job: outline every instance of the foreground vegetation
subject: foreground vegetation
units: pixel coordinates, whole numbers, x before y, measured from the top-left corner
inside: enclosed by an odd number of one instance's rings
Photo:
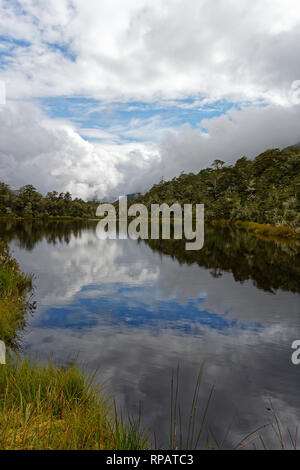
[[[141,426],[141,421],[125,420],[118,414],[114,402],[103,394],[102,387],[93,385],[93,377],[89,378],[75,366],[64,368],[51,363],[45,365],[14,355],[8,357],[7,365],[0,365],[0,450],[145,450],[151,448],[149,436]],[[298,449],[298,427],[294,430],[285,432],[271,402],[268,403],[269,418],[263,419],[264,423],[238,441],[229,445],[228,440],[237,415],[235,413],[221,438],[217,438],[206,417],[212,401],[214,386],[210,391],[206,402],[200,403],[201,370],[196,382],[187,421],[183,426],[179,393],[179,382],[178,371],[171,381],[171,401],[169,443],[166,448],[173,450],[190,450],[199,448],[216,449],[234,448],[232,449],[255,448],[269,449],[263,433],[266,428],[275,436],[276,447],[282,449]]]
[[[152,203],[166,203],[170,205],[174,203],[205,204],[205,215],[206,221],[219,220],[225,220],[231,223],[238,221],[248,221],[276,226],[288,226],[291,230],[282,231],[278,234],[295,234],[300,227],[300,147],[292,147],[282,151],[275,149],[269,150],[256,157],[253,161],[243,157],[238,159],[234,165],[227,165],[221,160],[215,160],[213,167],[201,170],[198,174],[184,173],[170,181],[162,181],[154,186],[144,195],[140,195],[134,202],[145,204],[149,208]],[[264,231],[267,235],[267,226]]]
[[[0,449],[25,449],[86,450],[143,449],[147,448],[147,439],[140,428],[140,423],[134,423],[129,420],[125,423],[122,417],[118,416],[112,400],[106,398],[99,387],[94,386],[92,379],[87,379],[85,375],[76,367],[61,368],[53,364],[43,365],[15,356],[9,358],[7,364],[0,367]]]
[[[21,270],[15,259],[11,258],[7,244],[0,240],[0,340],[4,341],[7,345],[13,345],[16,339],[18,330],[19,330],[24,326],[26,305],[26,294],[31,286],[32,280],[31,276],[25,275]]]
[[[99,388],[95,387],[92,380],[87,378],[77,367],[62,368],[53,364],[43,365],[32,362],[15,354],[7,354],[7,364],[0,366],[0,449],[143,449],[147,447],[147,440],[140,428],[140,423],[135,423],[127,419],[125,423],[120,415],[118,415],[112,401],[105,397]],[[18,264],[10,255],[6,242],[0,242],[0,339],[8,346],[15,346],[18,332],[25,324],[26,292],[31,288],[31,277],[22,273]]]

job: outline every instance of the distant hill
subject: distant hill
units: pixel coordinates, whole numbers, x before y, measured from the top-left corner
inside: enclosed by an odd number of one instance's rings
[[[238,159],[234,165],[226,165],[222,160],[215,160],[210,168],[204,169],[197,173],[183,173],[169,181],[162,181],[151,188],[146,194],[138,196],[135,201],[145,204],[149,209],[151,204],[164,202],[170,205],[177,202],[181,204],[188,203],[197,204],[201,203],[205,204],[205,214],[206,220],[217,219],[224,219],[232,221],[239,220],[245,220],[276,225],[288,225],[295,228],[300,226],[300,143],[283,150],[271,149],[259,155],[254,160],[250,160],[245,157]]]

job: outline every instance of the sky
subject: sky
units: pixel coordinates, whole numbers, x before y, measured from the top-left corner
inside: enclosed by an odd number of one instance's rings
[[[75,198],[107,200],[138,191],[143,192],[159,180],[172,178],[183,172],[198,172],[218,158],[229,164],[245,155],[251,159],[268,148],[282,148],[300,141],[300,4],[298,0],[159,0],[27,0],[0,0],[0,94],[5,86],[6,100],[0,98],[0,179],[15,188],[31,183],[43,194],[51,190],[70,191]]]

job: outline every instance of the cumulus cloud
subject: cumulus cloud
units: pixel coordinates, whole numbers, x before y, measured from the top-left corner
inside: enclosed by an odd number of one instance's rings
[[[229,164],[245,154],[251,158],[267,148],[282,147],[300,141],[300,107],[286,108],[274,105],[263,108],[248,108],[241,110],[232,110],[228,114],[201,122],[201,127],[194,129],[188,126],[174,131],[166,129],[164,135],[159,128],[158,133],[163,136],[160,144],[152,142],[120,142],[118,137],[109,132],[92,129],[85,129],[81,132],[69,122],[47,118],[37,106],[30,103],[14,103],[6,104],[0,111],[0,165],[1,179],[15,187],[31,183],[44,193],[54,188],[61,192],[70,191],[74,196],[90,199],[114,198],[120,195],[138,191],[143,191],[163,177],[168,178],[178,175],[182,171],[197,171],[211,164],[215,158],[220,158]],[[79,134],[101,138],[101,142],[97,140],[90,142]],[[126,132],[134,134],[134,130],[130,129]]]
[[[162,177],[167,178],[177,175],[181,171],[198,171],[216,158],[231,162],[245,154],[251,157],[270,147],[282,147],[299,141],[299,89],[291,87],[300,79],[298,46],[300,38],[300,8],[298,0],[255,0],[251,2],[244,0],[188,1],[112,0],[53,0],[46,3],[41,0],[8,1],[0,0],[0,78],[6,85],[8,103],[0,108],[0,176],[14,187],[30,182],[43,192],[54,188],[84,198],[110,198],[125,193],[145,190]],[[73,115],[58,112],[59,100],[50,119],[44,100],[76,97],[94,100],[89,119],[83,119],[83,111]],[[138,116],[112,120],[108,126],[103,124],[104,114],[123,104]],[[225,101],[235,106],[230,112],[221,108],[213,119],[208,119],[212,105]],[[178,122],[163,113],[168,108],[181,116]],[[201,110],[203,115],[191,118],[192,112]],[[91,117],[98,107],[97,118]]]
[[[162,163],[167,177],[175,176],[181,171],[197,171],[209,165],[217,158],[231,164],[238,158],[245,155],[250,158],[257,156],[260,152],[270,148],[282,148],[300,141],[300,106],[289,108],[272,105],[263,108],[252,107],[240,110],[231,110],[225,115],[210,119],[206,119],[201,122],[201,128],[195,129],[188,127],[179,133],[171,132],[166,136],[162,143]]]
[[[172,0],[168,2],[147,0],[111,1],[53,0],[49,2],[25,0],[22,4],[0,0],[0,27],[3,35],[19,41],[14,47],[14,54],[9,60],[9,67],[2,74],[10,82],[9,93],[16,97],[82,93],[107,99],[118,97],[152,99],[155,94],[176,98],[192,93],[202,93],[215,98],[227,95],[251,98],[263,97],[275,102],[284,102],[291,82],[299,78],[298,46],[300,37],[300,8],[297,0],[263,0],[246,1],[218,0],[213,4],[207,0],[198,1]]]
[[[70,123],[47,119],[39,108],[29,103],[14,103],[5,105],[0,113],[0,127],[1,131],[0,152],[0,166],[1,178],[14,187],[30,182],[43,192],[49,191],[55,188],[59,191],[69,191],[75,196],[85,198],[101,198],[118,194],[126,189],[140,186],[139,176],[145,173],[159,158],[154,144],[140,143],[115,144],[111,143],[103,144],[92,143],[82,138],[76,130]]]

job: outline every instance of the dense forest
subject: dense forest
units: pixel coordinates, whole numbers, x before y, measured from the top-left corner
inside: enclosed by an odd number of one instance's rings
[[[275,225],[285,225],[294,228],[300,227],[300,145],[283,150],[275,149],[268,150],[252,160],[243,157],[237,160],[234,165],[227,165],[221,160],[215,160],[210,168],[203,169],[197,174],[183,172],[178,176],[169,181],[162,181],[154,186],[144,195],[139,194],[136,198],[129,198],[129,204],[136,203],[144,203],[149,209],[151,204],[164,202],[170,205],[176,202],[180,203],[205,204],[205,220],[249,221]],[[33,185],[27,185],[13,192],[8,185],[0,182],[0,216],[13,216],[29,218],[53,216],[87,218],[94,218],[99,203],[92,201],[86,202],[78,198],[73,199],[69,192],[59,194],[55,191],[49,192],[44,196],[37,191]]]
[[[73,199],[69,192],[59,194],[55,191],[49,192],[44,196],[37,191],[35,187],[29,184],[22,187],[16,191],[12,191],[8,185],[0,181],[0,216],[13,216],[29,218],[36,217],[61,216],[66,217],[76,217],[80,218],[95,217],[96,209],[99,203],[95,202],[86,202],[78,198]]]
[[[295,228],[300,226],[300,146],[291,147],[284,150],[274,149],[269,150],[257,156],[254,160],[250,160],[245,157],[238,159],[234,165],[227,165],[221,160],[215,160],[211,168],[201,170],[198,174],[188,173],[183,173],[178,177],[168,181],[162,181],[154,186],[144,195],[139,195],[135,202],[143,203],[149,208],[151,204],[164,202],[170,205],[177,202],[181,204],[186,203],[205,203],[205,220],[222,219],[231,221],[242,220],[278,225],[286,225]]]

